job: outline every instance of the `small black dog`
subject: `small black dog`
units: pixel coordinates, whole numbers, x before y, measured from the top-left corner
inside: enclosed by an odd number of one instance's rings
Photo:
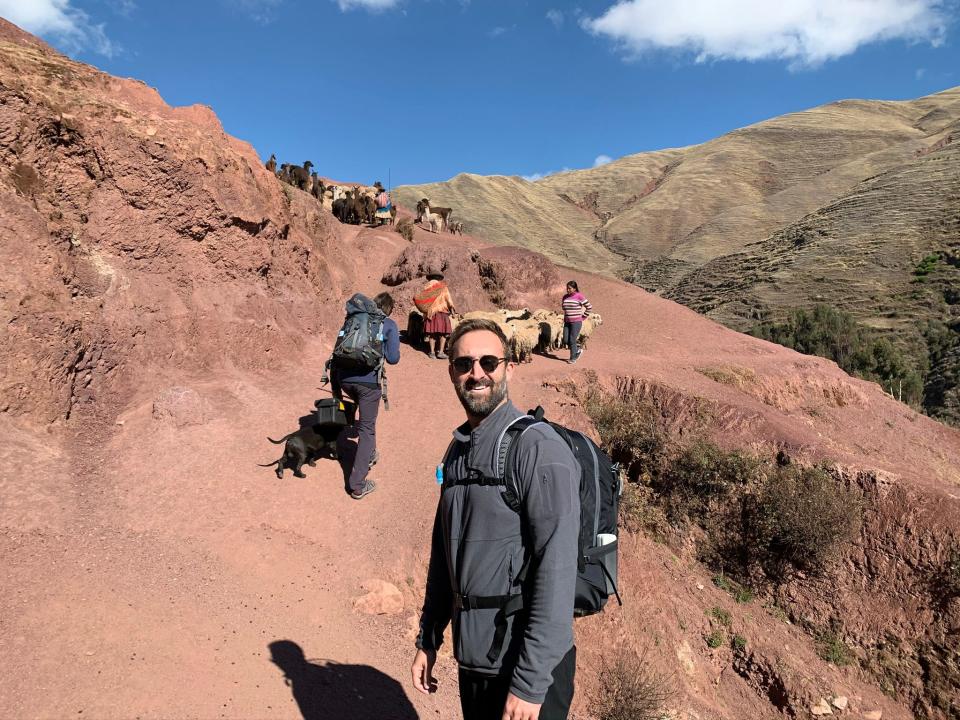
[[[307,477],[301,470],[304,463],[314,467],[316,459],[323,457],[326,451],[328,457],[337,459],[337,438],[343,427],[335,425],[309,425],[289,434],[278,440],[267,438],[271,443],[277,444],[286,443],[283,455],[276,460],[266,464],[259,464],[260,468],[276,465],[276,473],[278,478],[282,479],[284,468],[292,469],[295,477],[302,478]]]

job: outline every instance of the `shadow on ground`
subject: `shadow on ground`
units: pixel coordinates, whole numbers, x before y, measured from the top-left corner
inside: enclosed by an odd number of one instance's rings
[[[341,664],[331,660],[306,659],[301,646],[289,640],[279,640],[269,644],[272,662],[282,670],[285,682],[291,690],[304,720],[416,720],[420,717],[405,694],[399,682],[375,668],[365,665]]]

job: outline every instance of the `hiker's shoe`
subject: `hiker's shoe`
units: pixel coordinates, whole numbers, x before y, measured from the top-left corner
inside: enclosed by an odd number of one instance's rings
[[[568,359],[567,362],[569,364],[576,364],[577,360],[577,358],[570,358],[572,359]]]
[[[379,453],[376,449],[368,465],[368,469],[371,468],[378,463],[379,459]]]
[[[352,491],[349,496],[357,501],[361,499],[375,490],[376,486],[375,482],[371,480],[367,480],[360,491]]]
[[[437,354],[436,352],[436,358],[439,359],[447,359],[448,355],[442,352],[438,352]]]
[[[436,359],[437,356],[436,355],[434,352],[430,352],[429,354],[429,358],[434,359]]]

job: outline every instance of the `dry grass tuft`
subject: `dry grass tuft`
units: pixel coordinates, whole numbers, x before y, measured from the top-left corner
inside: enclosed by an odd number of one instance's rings
[[[412,220],[408,218],[403,218],[395,224],[394,228],[396,232],[409,242],[413,242],[414,236],[414,229]]]
[[[599,688],[594,699],[595,714],[598,720],[661,720],[667,712],[667,705],[675,695],[672,678],[657,671],[653,662],[647,659],[646,653],[639,656],[621,653],[614,661],[602,660]]]

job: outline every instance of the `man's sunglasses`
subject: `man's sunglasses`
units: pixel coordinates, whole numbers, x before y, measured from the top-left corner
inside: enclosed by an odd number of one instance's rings
[[[479,362],[481,369],[488,374],[495,372],[501,363],[507,362],[507,358],[498,357],[491,355],[485,355],[479,358],[475,358],[467,356],[462,356],[451,360],[451,364],[456,372],[460,374],[465,374],[471,371],[475,363]]]

